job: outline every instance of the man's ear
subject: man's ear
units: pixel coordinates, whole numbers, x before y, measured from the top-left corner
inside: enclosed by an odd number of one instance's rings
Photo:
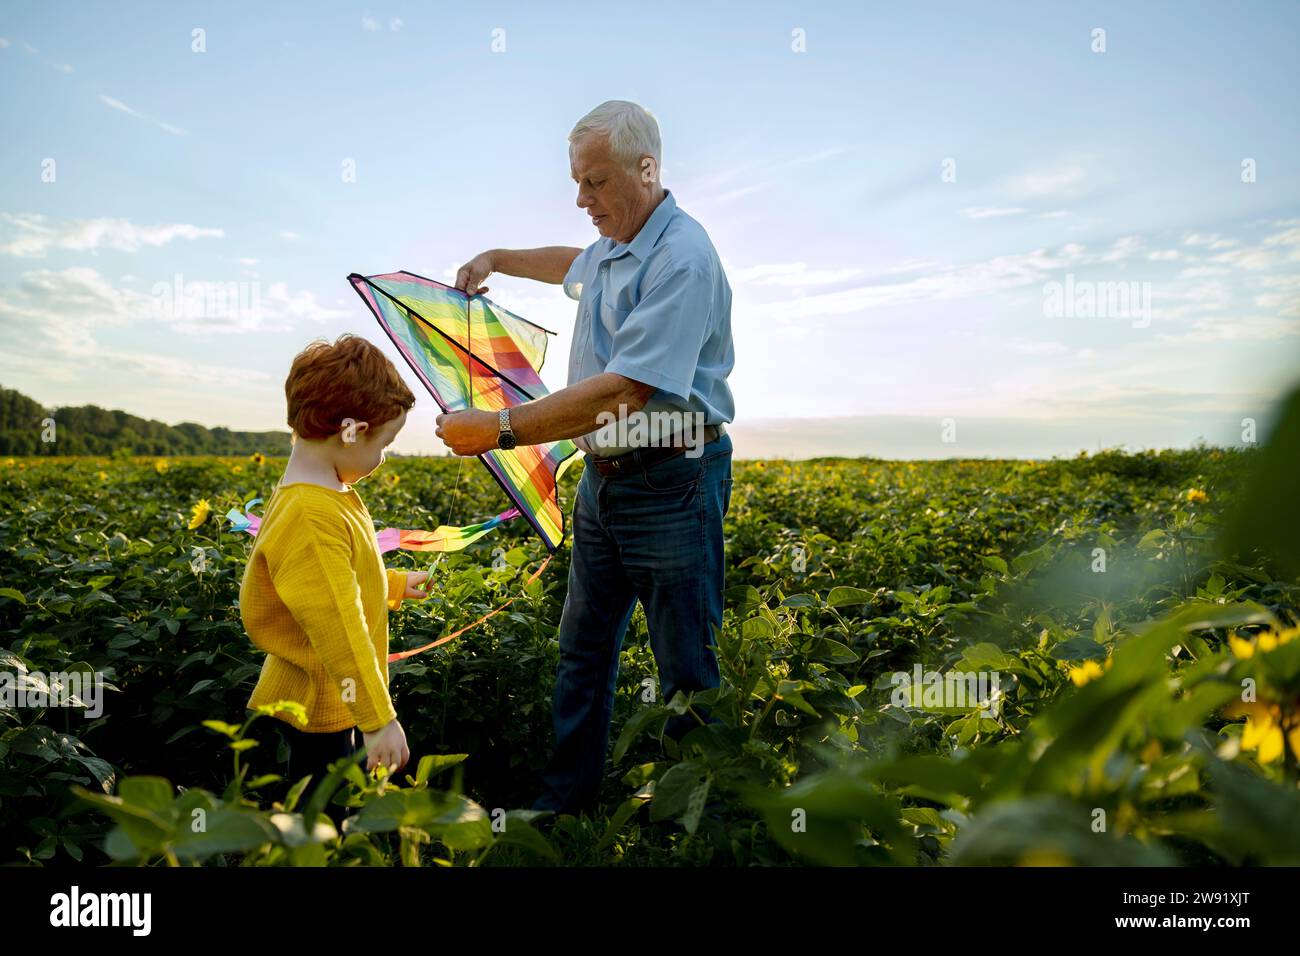
[[[652,183],[655,179],[656,169],[656,164],[654,158],[646,156],[642,158],[641,165],[641,181],[646,184]]]

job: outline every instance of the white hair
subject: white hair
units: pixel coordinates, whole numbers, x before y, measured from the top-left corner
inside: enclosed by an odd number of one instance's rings
[[[568,137],[569,144],[588,134],[608,135],[613,156],[630,170],[636,171],[641,157],[648,155],[654,157],[657,169],[661,167],[661,140],[658,124],[654,116],[639,104],[621,100],[609,100],[593,109],[574,126]]]

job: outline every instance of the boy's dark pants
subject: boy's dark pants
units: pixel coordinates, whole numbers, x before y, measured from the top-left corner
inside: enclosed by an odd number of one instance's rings
[[[362,748],[364,741],[362,732],[356,727],[328,733],[307,733],[276,719],[277,730],[288,747],[288,770],[282,773],[285,778],[278,796],[282,800],[294,784],[309,773],[312,778],[297,808],[300,813],[315,787],[324,779],[332,762],[351,755]],[[347,809],[331,803],[324,810],[338,828],[348,813]]]

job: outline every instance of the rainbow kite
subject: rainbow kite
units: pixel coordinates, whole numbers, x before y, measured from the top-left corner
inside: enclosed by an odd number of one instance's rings
[[[539,375],[546,353],[549,331],[507,311],[481,295],[469,296],[460,290],[406,271],[372,276],[349,275],[351,283],[436,402],[446,412],[475,408],[495,412],[549,395]],[[396,531],[399,542],[426,534],[437,543],[419,550],[456,550],[518,513],[527,519],[552,554],[563,544],[565,520],[557,497],[557,480],[574,458],[578,448],[568,439],[536,445],[490,450],[478,456],[513,503],[513,508],[483,523],[465,528],[440,527],[434,532]]]

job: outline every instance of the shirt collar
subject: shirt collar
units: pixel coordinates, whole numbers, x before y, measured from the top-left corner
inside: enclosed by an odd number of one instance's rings
[[[670,190],[665,188],[664,197],[630,243],[624,244],[616,244],[604,258],[616,258],[625,253],[630,253],[641,261],[645,260],[661,236],[676,209],[675,199]]]

